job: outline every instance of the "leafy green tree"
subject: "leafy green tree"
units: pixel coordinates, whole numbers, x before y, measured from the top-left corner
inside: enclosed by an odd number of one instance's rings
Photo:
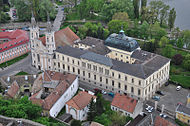
[[[151,25],[150,24],[149,31],[151,38],[156,38],[154,39],[159,40],[168,33],[166,31],[164,28],[161,28],[159,23],[157,21],[155,24]]]
[[[183,48],[184,44],[184,42],[183,38],[179,38],[176,43],[176,46],[179,48]]]
[[[126,117],[122,115],[122,114],[118,112],[114,112],[111,116],[112,125],[115,126],[121,126],[125,124],[126,122]]]
[[[139,16],[139,7],[140,1],[138,0],[133,0],[134,12],[135,18],[137,18],[138,20]]]
[[[74,120],[71,122],[71,126],[82,126],[82,124],[80,120]]]
[[[90,122],[91,121],[95,118],[96,115],[94,114],[96,114],[95,109],[96,111],[94,100],[93,102],[93,98],[92,98],[88,109],[89,109],[87,118]]]
[[[164,36],[160,39],[159,46],[161,47],[165,47],[169,42],[168,38]]]
[[[187,54],[184,59],[183,62],[183,66],[185,69],[190,71],[190,54]]]
[[[176,17],[176,12],[174,8],[172,8],[169,13],[168,24],[168,25],[170,29],[170,32],[171,30],[174,26],[175,21]]]
[[[117,20],[111,20],[108,24],[108,28],[111,34],[112,33],[118,33],[123,27],[123,30],[126,30],[128,27],[128,23],[123,21]]]
[[[112,20],[116,20],[125,21],[129,21],[129,17],[127,13],[125,12],[118,12],[114,14],[112,18]]]
[[[183,56],[181,54],[177,54],[172,57],[172,62],[176,65],[181,65],[183,61]]]
[[[170,58],[172,57],[172,52],[173,50],[172,45],[169,44],[167,45],[163,48],[161,53],[162,53],[163,56]]]
[[[160,11],[160,26],[162,26],[162,25],[167,23],[168,15],[168,11],[170,8],[170,6],[168,5],[163,4],[163,6],[161,10]]]
[[[94,121],[99,123],[105,126],[110,126],[112,123],[108,116],[109,115],[107,115],[103,113],[104,114],[99,115],[101,116],[96,116],[94,120]]]
[[[101,115],[105,110],[103,104],[103,99],[101,94],[98,94],[97,97],[95,107],[96,105],[96,115]]]
[[[184,30],[183,32],[182,30],[181,36],[185,45],[189,50],[190,48],[190,30]]]
[[[148,35],[149,36],[147,31],[149,30],[149,25],[145,20],[140,27],[140,38],[144,39],[148,39]]]

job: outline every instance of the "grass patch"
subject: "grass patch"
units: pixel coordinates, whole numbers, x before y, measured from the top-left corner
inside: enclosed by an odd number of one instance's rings
[[[68,126],[63,123],[59,122],[56,120],[52,118],[44,117],[40,117],[37,119],[32,121],[34,121],[40,123],[47,126]]]
[[[189,125],[185,124],[179,120],[177,119],[174,121],[180,126],[187,126]]]
[[[16,76],[23,75],[30,75],[26,72],[22,71],[18,73],[17,72]]]
[[[66,16],[66,20],[80,20],[80,16],[76,13],[70,13]]]
[[[66,107],[65,109],[66,104],[59,113],[57,117],[58,117],[64,114],[65,112],[66,114]]]
[[[189,85],[190,80],[190,76],[178,75],[170,75],[170,79],[173,81],[175,81],[179,83],[185,88],[190,88],[190,83]]]
[[[0,63],[0,68],[9,66],[23,59],[28,56],[28,53],[27,53],[23,55],[8,61],[1,64]]]

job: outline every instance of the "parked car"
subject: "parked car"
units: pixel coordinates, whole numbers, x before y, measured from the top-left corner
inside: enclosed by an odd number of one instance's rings
[[[97,88],[94,89],[95,93],[96,94],[101,93],[101,90]]]
[[[114,97],[114,93],[110,92],[107,94],[113,98]]]
[[[179,103],[178,101],[177,106],[179,105],[183,105],[180,101]]]
[[[166,81],[165,86],[168,86],[169,84],[169,82],[167,82]]]
[[[152,99],[156,100],[154,101],[159,101],[160,99],[160,97],[158,96],[153,96]]]
[[[154,108],[151,106],[147,106],[147,108],[145,108],[150,114],[152,112]]]
[[[157,94],[164,96],[166,94],[162,91],[156,91]]]
[[[160,114],[160,117],[165,118],[169,117],[168,116],[164,114]]]
[[[177,86],[176,89],[178,92],[181,88],[181,86]]]
[[[108,93],[106,91],[102,90],[102,94],[106,95]]]

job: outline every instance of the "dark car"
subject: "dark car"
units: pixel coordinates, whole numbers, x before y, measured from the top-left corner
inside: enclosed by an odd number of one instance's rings
[[[169,84],[169,82],[167,82],[166,81],[165,86],[168,86]]]
[[[162,92],[164,91],[157,91],[156,93],[163,96],[166,95]]]
[[[97,88],[94,89],[95,94],[101,93],[101,90]]]
[[[114,97],[114,93],[110,92],[107,94],[113,98]]]

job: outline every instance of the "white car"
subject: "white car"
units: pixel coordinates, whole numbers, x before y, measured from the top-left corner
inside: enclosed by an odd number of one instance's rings
[[[181,86],[177,86],[176,89],[178,92],[181,88]]]
[[[102,90],[102,94],[106,95],[108,93],[106,91]]]
[[[160,117],[167,118],[167,115],[163,114],[160,114]]]
[[[152,112],[154,108],[151,106],[149,106],[145,109],[150,113]]]

